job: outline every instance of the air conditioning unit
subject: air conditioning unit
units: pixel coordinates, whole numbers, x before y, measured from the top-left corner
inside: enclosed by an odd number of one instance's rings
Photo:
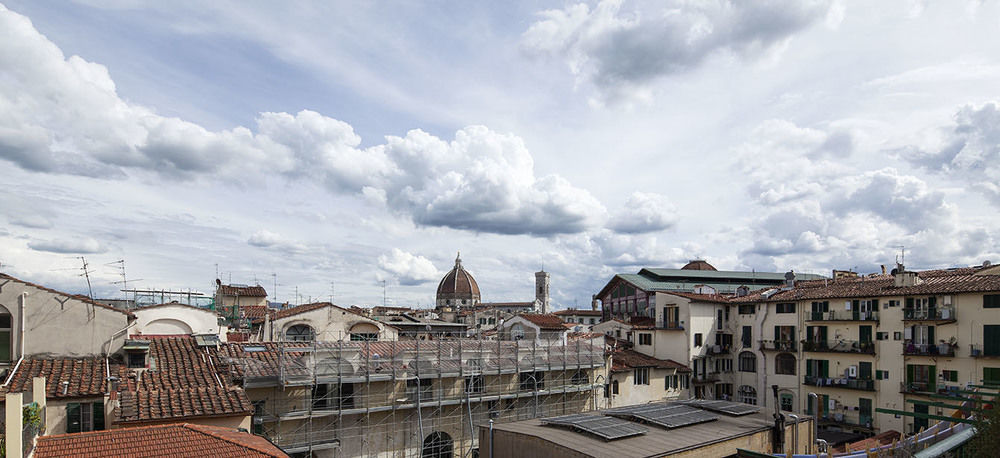
[[[857,369],[858,369],[856,365],[853,365],[848,367],[848,377],[852,378],[856,378],[857,376]]]

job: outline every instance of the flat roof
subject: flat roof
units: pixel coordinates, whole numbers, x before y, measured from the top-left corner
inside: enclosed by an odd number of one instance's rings
[[[670,429],[652,424],[642,424],[648,431],[644,434],[612,440],[605,440],[593,435],[555,426],[546,426],[542,418],[506,423],[494,423],[494,430],[534,437],[588,456],[613,458],[630,457],[663,456],[770,430],[773,426],[773,408],[761,407],[759,412],[740,416],[732,416],[719,413],[717,420]],[[605,411],[592,411],[581,415],[603,416]],[[786,426],[795,422],[786,415]],[[812,418],[802,415],[799,421],[807,421]]]

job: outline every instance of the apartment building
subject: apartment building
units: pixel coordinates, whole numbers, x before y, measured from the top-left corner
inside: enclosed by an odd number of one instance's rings
[[[846,276],[833,280],[791,282],[783,287],[761,290],[731,298],[730,303],[736,307],[740,332],[740,359],[756,360],[757,392],[775,384],[780,387],[781,410],[818,415],[821,429],[865,435],[894,430],[910,434],[928,426],[929,418],[908,416],[900,413],[951,415],[960,398],[979,385],[1000,383],[1000,266],[984,266],[913,272],[899,266],[890,275]],[[815,412],[808,398],[810,392],[818,394],[819,408]]]

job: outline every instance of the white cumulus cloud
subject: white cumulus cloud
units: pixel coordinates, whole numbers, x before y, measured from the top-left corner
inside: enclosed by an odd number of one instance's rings
[[[397,248],[393,248],[391,252],[379,256],[378,261],[378,266],[390,275],[398,280],[401,285],[418,285],[439,280],[439,275],[438,271],[430,260],[422,256],[412,254],[401,250]]]

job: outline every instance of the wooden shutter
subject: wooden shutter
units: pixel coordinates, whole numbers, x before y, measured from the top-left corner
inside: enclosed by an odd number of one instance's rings
[[[807,359],[806,362],[806,376],[809,377],[813,376],[813,360],[811,359]]]
[[[908,384],[913,383],[914,379],[914,365],[906,365],[906,383]]]
[[[936,370],[936,366],[930,365],[928,371],[928,391],[932,392],[936,392],[936,383],[937,377]]]
[[[827,360],[823,360],[822,359],[821,364],[820,376],[824,378],[828,378],[829,376],[829,361]]]
[[[914,307],[914,298],[908,297],[905,300],[905,307],[908,309],[913,309]]]
[[[103,402],[95,402],[92,404],[93,422],[93,431],[105,430],[105,417],[104,406]]]
[[[68,403],[66,407],[67,415],[67,433],[74,433],[81,432],[81,409],[79,403]]]
[[[872,380],[872,363],[868,362],[859,362],[859,379],[866,380]]]
[[[932,296],[928,298],[928,304],[929,308],[934,308],[936,305],[936,297],[934,296]]]
[[[935,326],[929,326],[927,327],[928,343],[930,345],[936,345],[935,334]]]
[[[984,325],[984,354],[988,356],[996,356],[1000,355],[1000,325]]]
[[[852,317],[855,321],[856,320],[860,319],[860,300],[853,300],[852,303]]]
[[[780,326],[774,326],[774,338],[775,342],[781,340]]]
[[[872,343],[872,326],[859,326],[859,334],[860,338],[859,340],[863,343]]]

